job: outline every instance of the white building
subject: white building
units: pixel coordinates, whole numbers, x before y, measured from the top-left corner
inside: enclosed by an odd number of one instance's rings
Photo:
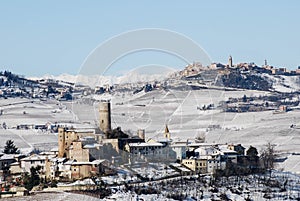
[[[159,142],[150,142],[146,143],[130,143],[125,145],[125,150],[130,153],[134,156],[140,157],[144,159],[156,160],[160,160],[175,159],[174,154],[172,154],[172,152],[169,146]]]
[[[170,146],[171,150],[174,152],[175,156],[175,157],[177,160],[181,160],[186,158],[187,145],[185,144],[173,144],[171,145]]]
[[[47,160],[53,157],[54,156],[48,155],[40,155],[34,154],[25,158],[21,159],[21,168],[23,171],[24,172],[30,172],[30,168],[39,166],[41,167],[41,171],[44,172],[46,171],[45,165]]]

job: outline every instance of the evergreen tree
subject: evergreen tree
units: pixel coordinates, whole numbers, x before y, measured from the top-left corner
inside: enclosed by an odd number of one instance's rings
[[[258,152],[256,148],[252,146],[251,145],[247,151],[246,150],[246,155],[250,158],[254,159],[258,157]]]
[[[246,150],[246,155],[248,160],[248,164],[250,167],[250,169],[255,168],[253,169],[258,168],[258,164],[259,160],[258,152],[256,148],[252,146],[251,145],[247,151]]]
[[[31,167],[30,170],[30,175],[26,174],[25,175],[23,179],[24,185],[24,186],[28,191],[32,190],[33,187],[39,185],[41,180],[40,181],[39,172],[41,170],[41,166],[36,166],[38,167]]]
[[[245,94],[243,97],[243,102],[247,102],[247,96]]]
[[[21,152],[19,150],[14,143],[14,141],[12,140],[8,140],[7,139],[6,144],[4,148],[4,153],[7,154],[17,154]]]

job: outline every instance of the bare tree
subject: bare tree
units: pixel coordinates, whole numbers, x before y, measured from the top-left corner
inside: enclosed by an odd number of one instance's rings
[[[262,150],[261,153],[260,157],[262,168],[267,169],[265,170],[270,170],[274,168],[274,162],[276,158],[275,149],[275,145],[268,142]]]

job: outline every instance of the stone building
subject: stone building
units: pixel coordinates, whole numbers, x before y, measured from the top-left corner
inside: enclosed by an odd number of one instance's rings
[[[73,141],[73,144],[71,145],[69,150],[70,158],[75,160],[78,162],[83,162],[92,161],[98,159],[103,158],[103,145],[97,143],[97,141],[92,137],[85,137],[77,141]]]
[[[64,157],[69,158],[69,149],[72,144],[73,146],[73,142],[78,140],[81,138],[89,136],[95,136],[95,130],[86,130],[62,128],[60,128],[62,127],[58,128],[58,157],[60,158]]]

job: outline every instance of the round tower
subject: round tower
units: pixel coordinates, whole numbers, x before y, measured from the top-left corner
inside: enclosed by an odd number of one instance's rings
[[[100,123],[100,129],[105,133],[111,131],[111,112],[110,101],[106,101],[102,100],[100,103],[99,107]]]

